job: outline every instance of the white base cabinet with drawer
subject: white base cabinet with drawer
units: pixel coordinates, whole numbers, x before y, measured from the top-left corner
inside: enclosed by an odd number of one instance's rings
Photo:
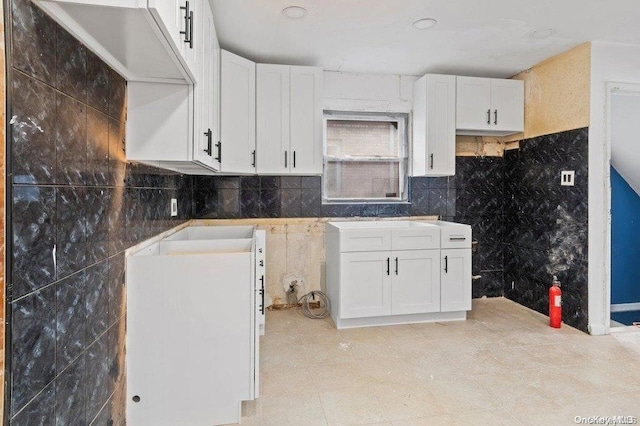
[[[327,292],[331,302],[331,317],[338,328],[466,319],[466,311],[471,309],[471,231],[469,226],[446,222],[416,222],[394,221],[364,222],[332,222],[327,224]]]

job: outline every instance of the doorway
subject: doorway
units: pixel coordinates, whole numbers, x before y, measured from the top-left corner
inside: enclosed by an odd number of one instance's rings
[[[611,327],[626,327],[640,322],[640,247],[640,134],[637,130],[637,124],[640,119],[640,85],[620,84],[611,87],[609,116],[611,148],[610,166],[611,214]]]

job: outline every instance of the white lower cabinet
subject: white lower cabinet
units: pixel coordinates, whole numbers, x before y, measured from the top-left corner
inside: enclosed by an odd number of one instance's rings
[[[256,237],[259,232],[247,227],[203,227],[186,228],[127,257],[126,276],[127,298],[127,423],[131,425],[213,425],[239,423],[241,415],[241,402],[257,398],[259,394],[259,318],[257,308],[260,302],[256,276],[256,263],[261,245]]]
[[[437,221],[432,223],[416,222],[332,222],[327,224],[326,234],[327,242],[326,256],[327,262],[327,292],[331,302],[331,317],[338,328],[420,322],[458,320],[466,320],[466,311],[471,310],[471,231],[468,225]]]
[[[471,310],[471,280],[467,279],[472,275],[471,254],[470,250],[464,249],[444,249],[440,253],[441,257],[442,270],[440,286],[441,294],[441,299],[440,310],[443,312],[449,312],[465,310]]]
[[[342,255],[342,271],[341,282],[343,282],[341,305],[341,318],[373,317],[377,316],[434,312],[439,311],[439,250],[411,250],[409,251],[373,252],[355,252]]]

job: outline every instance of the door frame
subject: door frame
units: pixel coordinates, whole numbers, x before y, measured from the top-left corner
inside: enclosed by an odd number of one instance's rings
[[[612,142],[611,138],[612,120],[611,106],[612,102],[612,95],[619,93],[634,93],[640,96],[640,83],[629,83],[607,82],[606,87],[605,148],[605,179],[604,186],[605,216],[604,239],[604,271],[605,277],[604,286],[602,294],[603,298],[604,322],[604,333],[608,335],[611,331],[611,290],[612,286],[611,277],[611,227],[612,223],[611,206],[611,175],[610,171],[611,161],[611,152]]]

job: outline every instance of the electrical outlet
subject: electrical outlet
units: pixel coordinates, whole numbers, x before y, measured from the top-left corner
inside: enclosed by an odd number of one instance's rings
[[[561,171],[561,186],[574,186],[575,182],[575,171]]]
[[[170,206],[171,216],[174,217],[178,215],[178,206],[177,199],[173,198],[171,200]]]

